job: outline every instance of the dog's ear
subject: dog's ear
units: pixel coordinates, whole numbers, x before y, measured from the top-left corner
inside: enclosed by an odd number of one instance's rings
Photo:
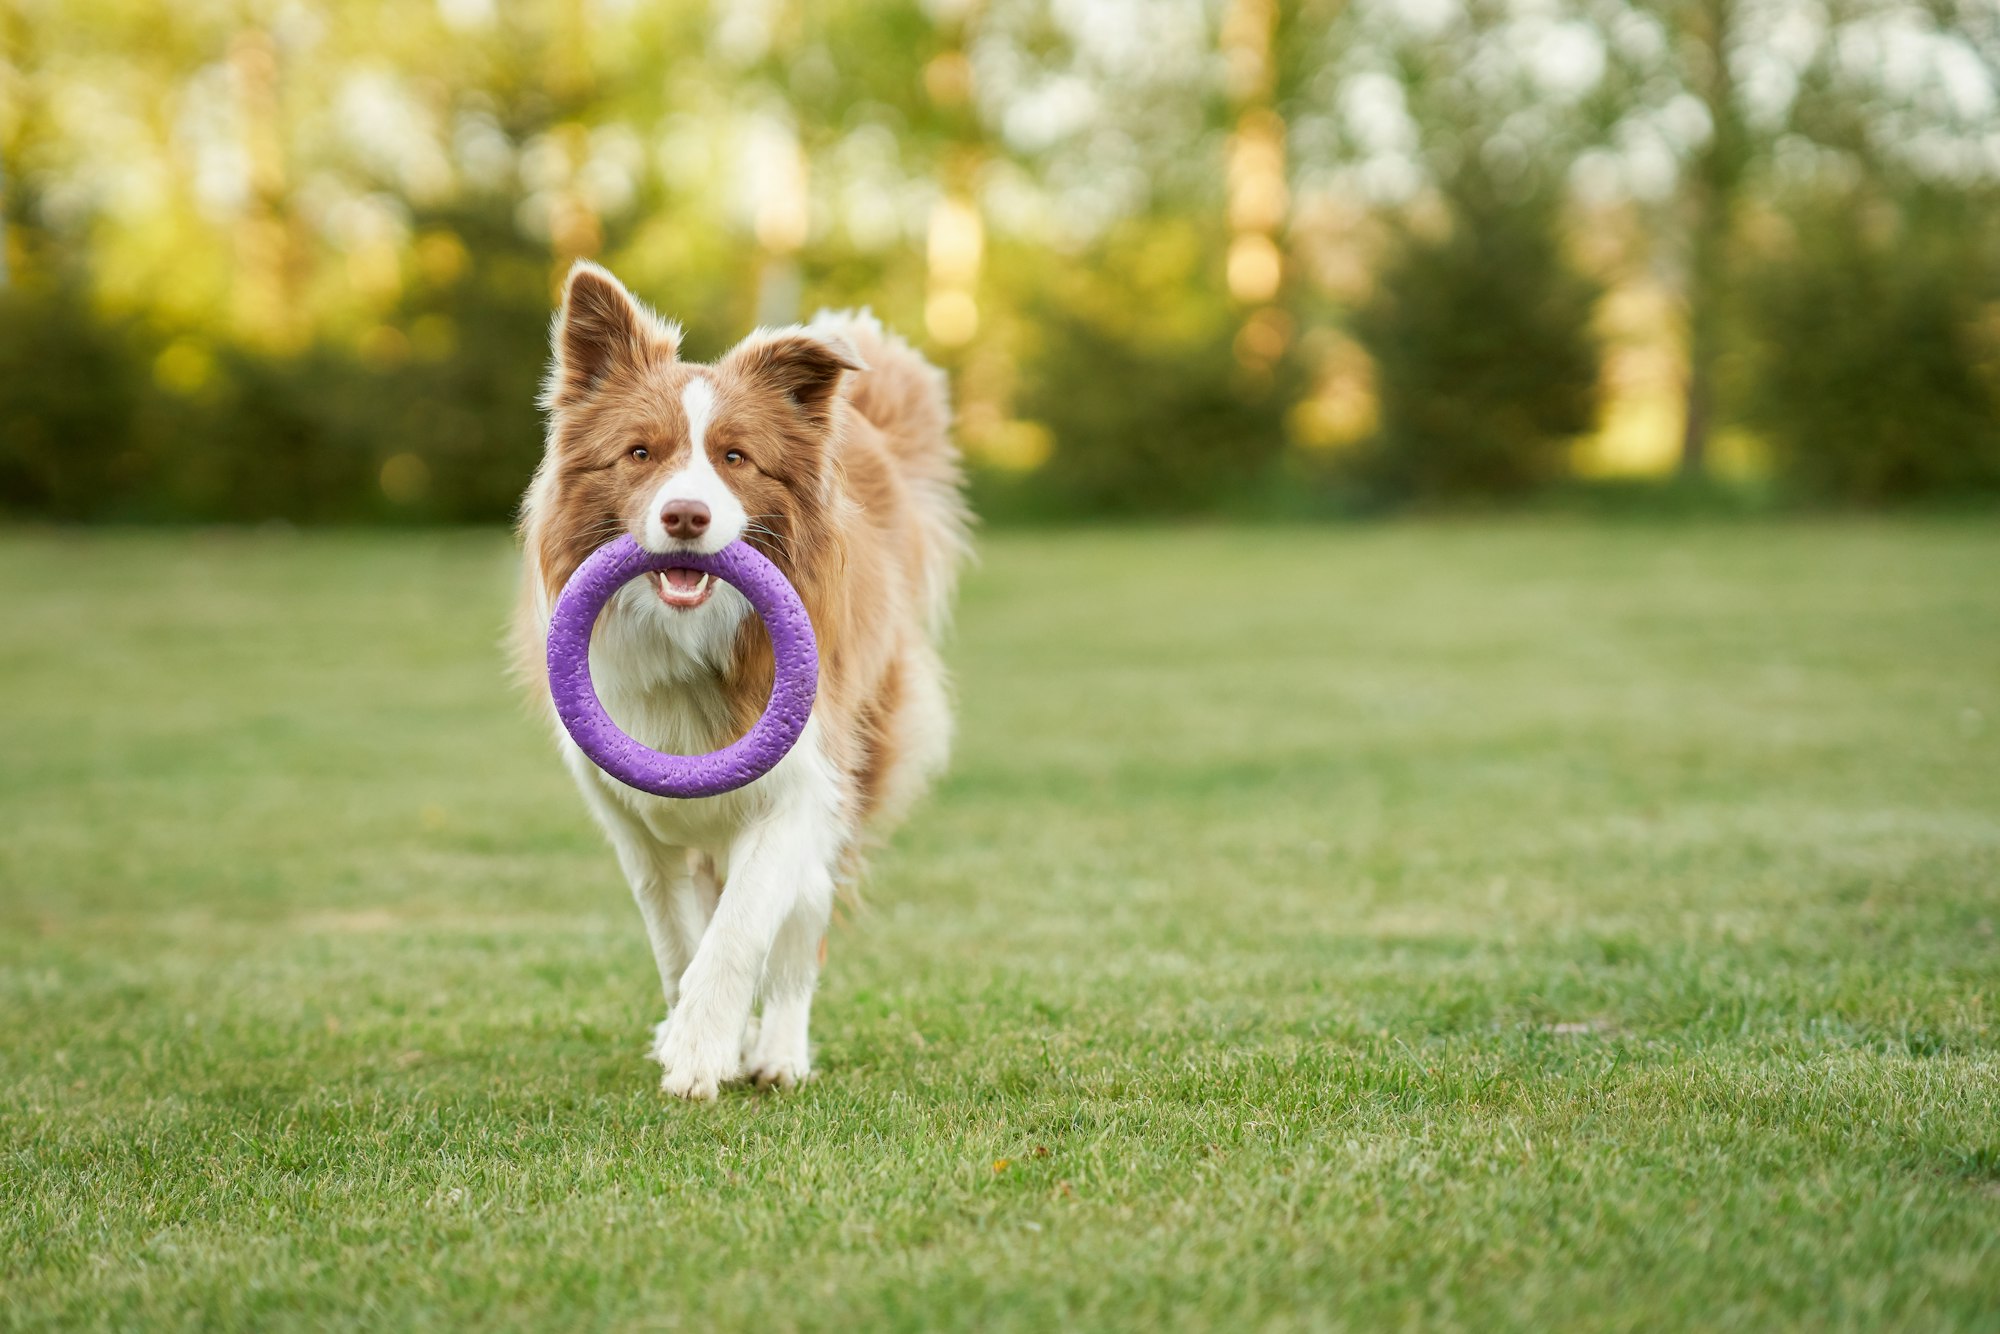
[[[561,306],[552,325],[551,365],[542,396],[542,407],[550,411],[582,403],[619,369],[638,369],[654,362],[677,358],[681,337],[679,326],[654,314],[634,298],[612,274],[594,263],[578,259],[566,279]]]
[[[771,332],[761,330],[749,336],[730,353],[725,363],[751,384],[782,397],[810,429],[823,432],[831,423],[833,401],[846,373],[868,369],[853,345],[839,335],[796,328]]]

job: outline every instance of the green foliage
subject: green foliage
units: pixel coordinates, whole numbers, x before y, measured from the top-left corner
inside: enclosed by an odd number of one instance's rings
[[[1246,314],[1215,291],[1223,260],[1194,228],[1172,223],[1157,229],[1131,229],[1103,252],[1078,261],[1042,288],[1029,308],[1031,350],[1024,360],[1019,415],[1047,426],[1054,438],[1054,454],[1030,481],[1031,490],[1051,509],[1077,514],[1189,514],[1223,510],[1255,494],[1285,447],[1283,416],[1301,389],[1297,369],[1285,359],[1268,368],[1245,368],[1236,343]]]
[[[1686,366],[1683,469],[1696,484],[1747,423],[1770,439],[1792,495],[1868,504],[1990,490],[2000,469],[1994,294],[1992,140],[2000,109],[1993,26],[1972,3],[1844,5],[1793,79],[1755,86],[1732,75],[1805,0],[1569,3],[1535,16],[1482,0],[1407,23],[1394,3],[1195,7],[1135,29],[1044,0],[973,6],[855,0],[763,10],[691,0],[603,7],[562,0],[433,5],[337,0],[296,8],[45,1],[0,11],[0,278],[0,317],[0,514],[75,519],[490,521],[508,515],[536,457],[535,395],[552,278],[576,254],[596,257],[688,325],[690,355],[711,356],[755,323],[786,322],[819,304],[866,305],[957,370],[981,486],[1012,511],[1041,516],[1239,511],[1302,517],[1390,504],[1519,497],[1563,476],[1567,443],[1594,422],[1593,289],[1562,258],[1564,229],[1611,227],[1596,273],[1623,295],[1669,282],[1678,303],[1633,303],[1653,328],[1618,332],[1651,369],[1613,380],[1627,461],[1654,467],[1675,442],[1661,384],[1670,356]],[[1755,273],[1756,228],[1799,191],[1856,190],[1899,212],[1957,211],[1951,246],[1862,232],[1840,215]],[[1220,282],[1230,238],[1268,237],[1283,250],[1281,307],[1251,340]],[[1348,449],[1376,406],[1346,341],[1316,336],[1373,290],[1356,322],[1380,372],[1379,439]],[[1380,248],[1391,196],[1445,222]],[[935,316],[973,300],[977,339]],[[1042,438],[1022,418],[1051,429],[1054,457],[1025,474]],[[1886,45],[1904,54],[1886,66],[1841,54]],[[1325,451],[1286,451],[1284,422]]]
[[[1221,326],[1197,340],[1166,345],[1125,338],[1070,312],[1049,312],[1037,334],[1042,343],[1021,408],[1024,414],[1049,426],[1055,438],[1054,456],[1034,481],[1056,507],[1083,515],[1184,514],[1216,511],[1250,494],[1283,447],[1282,414],[1287,401],[1272,383],[1250,381],[1236,364],[1231,330]]]
[[[1990,214],[1968,219],[1865,206],[1851,199],[1809,206],[1795,215],[1796,244],[1751,270],[1745,312],[1753,361],[1746,391],[1748,415],[1770,441],[1787,481],[1812,498],[1870,505],[2000,487],[2000,331],[1993,319],[1997,275],[1981,244],[1989,244]]]
[[[1369,303],[1355,316],[1354,329],[1376,364],[1380,431],[1359,462],[1360,472],[1384,499],[1395,501],[1517,496],[1542,486],[1560,474],[1569,442],[1595,424],[1599,353],[1591,323],[1599,288],[1576,270],[1564,255],[1558,198],[1549,193],[1514,198],[1472,179],[1449,194],[1450,218],[1440,234],[1408,231],[1387,263]]]
[[[136,455],[138,417],[147,386],[143,349],[132,331],[95,317],[87,294],[65,284],[48,287],[22,285],[0,291],[0,513],[32,514],[65,520],[98,518],[112,513],[139,481],[143,460]]]
[[[458,522],[486,521],[511,515],[542,451],[542,430],[536,404],[548,353],[551,267],[545,254],[526,242],[500,217],[487,212],[455,214],[429,220],[466,245],[468,254],[464,271],[411,287],[392,321],[410,346],[402,362],[382,372],[374,422],[376,460],[405,454],[422,460],[429,480],[424,492],[405,503],[419,515]]]
[[[269,358],[230,348],[218,352],[212,374],[198,397],[173,404],[174,444],[157,462],[163,490],[179,514],[209,520],[283,519],[302,522],[365,518],[377,498],[371,419],[390,405],[376,377],[352,360],[320,347],[297,357]]]
[[[17,287],[0,294],[0,512],[75,520],[142,519],[341,521],[396,520],[501,521],[510,516],[541,449],[535,400],[546,355],[549,268],[545,256],[476,215],[445,220],[471,241],[464,268],[447,279],[415,283],[387,319],[358,344],[323,339],[291,354],[172,337],[104,317],[74,288]],[[193,356],[197,369],[185,383],[158,369],[178,355]],[[383,467],[400,459],[405,485],[385,489]]]
[[[821,1077],[794,1095],[668,1105],[642,1052],[661,997],[632,899],[547,737],[496,670],[493,639],[512,592],[501,534],[0,534],[1,688],[0,853],[0,1327],[28,1330],[962,1330],[1975,1331],[2000,1311],[2000,987],[1998,529],[1965,524],[1719,525],[1691,533],[1513,522],[1274,531],[1203,529],[991,536],[957,617],[962,726],[952,776],[875,865],[862,909],[836,924],[814,1023]]]

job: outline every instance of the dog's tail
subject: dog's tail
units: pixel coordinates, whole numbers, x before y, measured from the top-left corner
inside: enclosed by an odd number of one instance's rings
[[[958,573],[970,553],[971,516],[963,495],[964,477],[959,453],[951,438],[951,413],[946,376],[903,339],[885,329],[871,312],[865,311],[820,311],[811,326],[844,336],[869,368],[849,377],[848,401],[885,436],[915,503],[924,540],[924,603],[935,635],[948,619]]]

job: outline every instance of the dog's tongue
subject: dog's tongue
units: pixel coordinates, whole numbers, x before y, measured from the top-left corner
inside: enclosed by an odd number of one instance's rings
[[[697,588],[702,577],[701,572],[685,568],[673,567],[664,571],[664,578],[668,585],[677,590],[691,592]]]

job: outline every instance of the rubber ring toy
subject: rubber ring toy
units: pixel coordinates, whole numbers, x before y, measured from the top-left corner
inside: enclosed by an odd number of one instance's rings
[[[553,610],[547,640],[547,666],[552,699],[562,724],[583,753],[607,774],[630,787],[663,797],[690,798],[713,796],[743,787],[770,771],[791,750],[803,732],[817,694],[818,654],[809,616],[795,591],[771,560],[739,539],[713,554],[647,552],[625,534],[592,552],[566,584]],[[764,623],[774,652],[775,672],[770,703],[750,731],[725,748],[699,756],[670,755],[643,745],[620,729],[603,707],[589,673],[589,647],[592,630],[601,611],[618,589],[635,578],[670,567],[703,571],[739,589]]]

